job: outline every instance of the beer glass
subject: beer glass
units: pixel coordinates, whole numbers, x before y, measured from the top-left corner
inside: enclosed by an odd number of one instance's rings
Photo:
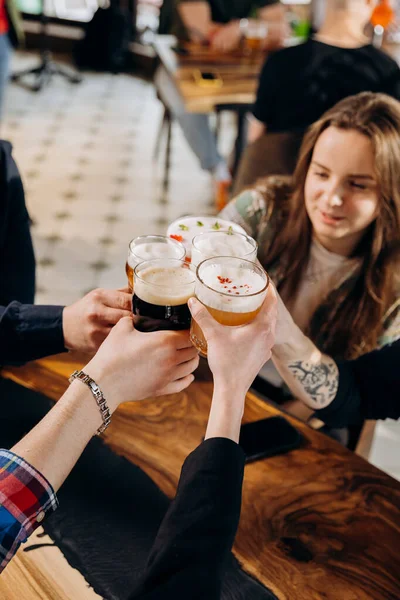
[[[125,268],[128,280],[129,291],[133,292],[133,275],[136,265],[142,261],[159,258],[168,258],[183,259],[185,256],[185,247],[179,242],[166,236],[158,235],[147,235],[134,238],[129,244],[129,250]]]
[[[268,26],[265,22],[258,20],[249,20],[244,30],[245,49],[245,53],[250,56],[256,55],[262,51],[268,32]]]
[[[133,314],[140,318],[135,323],[135,327],[141,331],[176,330],[189,329],[191,317],[187,302],[190,297],[194,295],[195,279],[195,274],[183,260],[165,258],[140,262],[134,269],[134,290],[132,302]]]
[[[203,260],[217,256],[230,256],[242,258],[252,261],[256,261],[258,245],[256,241],[248,235],[232,231],[214,231],[200,234],[194,237],[192,243],[191,258],[192,268],[196,268]]]
[[[269,278],[266,272],[256,263],[241,258],[221,256],[207,259],[200,263],[196,272],[197,276],[195,290],[195,296],[208,310],[213,317],[221,324],[227,326],[238,326],[246,324],[253,320],[259,312],[266,296],[269,284]],[[202,331],[196,321],[192,319],[190,334],[190,339],[202,357],[207,357],[207,344]]]

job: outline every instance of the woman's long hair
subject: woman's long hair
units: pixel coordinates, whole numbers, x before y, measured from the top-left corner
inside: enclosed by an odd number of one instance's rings
[[[308,334],[318,343],[324,338],[323,349],[335,356],[352,358],[376,348],[382,329],[384,315],[395,299],[395,278],[399,268],[400,220],[400,103],[387,95],[364,92],[355,96],[349,97],[338,103],[309,128],[303,141],[293,179],[293,190],[286,207],[282,207],[281,215],[274,239],[262,258],[263,264],[267,267],[278,262],[281,279],[280,291],[286,301],[295,295],[308,263],[312,234],[312,226],[306,210],[304,194],[305,182],[316,142],[323,131],[331,126],[344,130],[355,130],[371,139],[375,158],[375,173],[378,186],[379,202],[377,218],[368,228],[353,255],[362,258],[361,268],[353,285],[346,292],[338,293],[333,304],[315,332],[316,324],[312,322]]]

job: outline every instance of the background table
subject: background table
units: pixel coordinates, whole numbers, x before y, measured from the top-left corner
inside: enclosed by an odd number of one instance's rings
[[[216,106],[223,104],[241,104],[250,105],[254,102],[258,84],[259,73],[266,56],[262,54],[255,58],[244,56],[242,52],[234,52],[227,54],[216,53],[205,47],[193,44],[186,44],[187,55],[179,55],[172,49],[177,46],[173,36],[159,36],[155,39],[154,47],[161,64],[168,74],[172,82],[180,94],[187,112],[202,113],[210,113],[214,111]],[[193,75],[195,70],[206,71],[217,71],[222,78],[222,87],[202,87],[197,84]]]
[[[400,597],[400,484],[345,448],[293,418],[287,417],[301,432],[304,438],[301,448],[284,455],[246,465],[241,520],[233,552],[246,571],[274,592],[280,600],[396,600]],[[106,441],[115,451],[141,467],[168,496],[174,495],[183,459],[201,440],[205,430],[212,388],[209,382],[196,382],[185,392],[153,401],[125,404],[115,413],[112,424],[105,434]],[[67,593],[66,566],[48,556],[46,570],[39,566],[35,572],[35,552],[11,563],[0,580],[0,597],[10,600],[28,599],[79,600],[94,597],[88,592],[81,596]],[[33,362],[21,368],[4,369],[1,375],[58,400],[67,385],[67,376],[83,362],[70,354]],[[279,414],[277,409],[248,393],[243,421],[248,422]],[[33,586],[30,578],[21,580],[22,573],[27,569],[36,576]],[[18,592],[10,591],[17,578],[19,587]]]
[[[244,123],[246,114],[251,108],[256,96],[259,74],[266,55],[261,53],[254,57],[245,56],[241,50],[226,54],[216,53],[204,46],[188,43],[183,46],[188,54],[178,54],[173,50],[177,45],[175,36],[157,36],[154,43],[154,47],[160,62],[160,68],[163,72],[165,84],[172,87],[176,96],[175,104],[182,106],[188,113],[204,113],[209,114],[226,110],[234,111],[237,118],[237,132],[234,151],[233,172],[236,171],[245,142],[245,130]],[[169,107],[164,104],[165,108],[163,124],[167,124],[167,138],[164,179],[164,188],[168,189],[169,175],[172,116]],[[212,71],[217,71],[222,81],[222,87],[211,86],[207,87],[198,86],[193,75],[196,70],[203,72]],[[163,95],[162,86],[158,90],[158,95],[162,101]]]

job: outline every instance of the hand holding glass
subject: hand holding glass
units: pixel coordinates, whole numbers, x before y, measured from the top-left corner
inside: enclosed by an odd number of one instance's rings
[[[195,296],[205,306],[216,321],[225,326],[238,326],[246,324],[253,320],[260,310],[266,296],[269,284],[269,278],[267,274],[260,266],[253,262],[244,259],[229,257],[217,257],[206,259],[197,268],[197,278],[195,288]],[[207,357],[207,343],[199,325],[192,319],[190,335],[192,343],[203,357]]]

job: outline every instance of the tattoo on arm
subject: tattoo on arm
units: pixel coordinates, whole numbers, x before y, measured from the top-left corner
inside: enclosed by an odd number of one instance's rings
[[[300,361],[296,361],[288,364],[289,369],[297,380],[302,386],[304,390],[311,400],[320,408],[327,406],[335,397],[338,389],[339,379],[339,372],[336,364],[331,358],[329,361],[318,364],[314,364],[309,362]]]

